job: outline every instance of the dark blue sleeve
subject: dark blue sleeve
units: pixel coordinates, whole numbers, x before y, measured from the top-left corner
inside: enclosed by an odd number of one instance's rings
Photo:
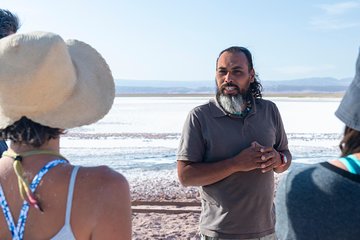
[[[8,147],[5,141],[4,140],[0,140],[0,155],[1,157],[2,153],[8,149]]]

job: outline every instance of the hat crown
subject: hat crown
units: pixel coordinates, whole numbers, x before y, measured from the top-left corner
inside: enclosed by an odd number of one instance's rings
[[[22,34],[18,34],[1,39],[0,42],[1,55],[0,60],[0,89],[7,89],[1,92],[0,97],[0,104],[5,112],[9,112],[11,117],[20,117],[21,113],[35,114],[41,111],[46,111],[60,105],[71,93],[76,83],[76,77],[75,70],[67,50],[67,46],[60,36],[51,33],[37,32],[30,35]]]

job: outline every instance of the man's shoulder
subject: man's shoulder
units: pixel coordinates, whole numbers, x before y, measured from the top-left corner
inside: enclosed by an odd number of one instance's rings
[[[196,116],[198,118],[207,118],[211,117],[216,118],[220,117],[225,116],[225,114],[221,108],[217,103],[215,99],[213,98],[214,99],[210,99],[208,102],[198,106],[194,108],[190,111],[190,115]]]
[[[196,114],[200,113],[209,112],[211,107],[216,107],[215,103],[214,103],[213,99],[209,99],[208,101],[204,103],[193,108],[190,112],[191,113]]]
[[[266,99],[261,98],[257,98],[256,100],[255,98],[255,103],[259,105],[270,106],[276,106],[276,105],[273,101]]]
[[[255,98],[255,103],[256,107],[258,110],[274,112],[278,112],[276,104],[270,100],[265,99],[261,98],[257,98],[256,100]]]

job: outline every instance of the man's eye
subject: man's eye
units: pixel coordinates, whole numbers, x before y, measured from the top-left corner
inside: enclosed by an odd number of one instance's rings
[[[218,70],[218,73],[221,75],[226,75],[227,73],[227,71],[225,70]]]

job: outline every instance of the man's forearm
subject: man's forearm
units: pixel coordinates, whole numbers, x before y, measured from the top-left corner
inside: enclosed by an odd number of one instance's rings
[[[281,173],[287,170],[289,167],[291,163],[291,160],[289,160],[287,164],[283,166],[279,166],[273,169],[275,171],[273,172],[280,173]]]
[[[187,161],[183,161],[179,160],[177,162],[178,173],[179,179],[182,185],[187,186],[204,186],[212,184],[217,182],[227,177],[235,172],[233,166],[231,159],[224,160],[212,163],[195,163]]]
[[[250,171],[252,170],[266,167],[267,166],[262,166],[264,161],[260,159],[266,152],[263,147],[256,142],[252,142],[250,146],[242,151],[238,154],[230,158],[215,162],[207,163],[201,162],[181,161],[181,158],[177,162],[177,166],[179,179],[182,185],[187,186],[204,186],[212,184],[224,179],[225,178],[236,172],[245,171]]]
[[[274,172],[279,173],[281,173],[287,170],[291,164],[292,156],[290,152],[289,151],[285,151],[287,152],[281,153],[285,155],[287,159],[287,163],[274,168]]]

